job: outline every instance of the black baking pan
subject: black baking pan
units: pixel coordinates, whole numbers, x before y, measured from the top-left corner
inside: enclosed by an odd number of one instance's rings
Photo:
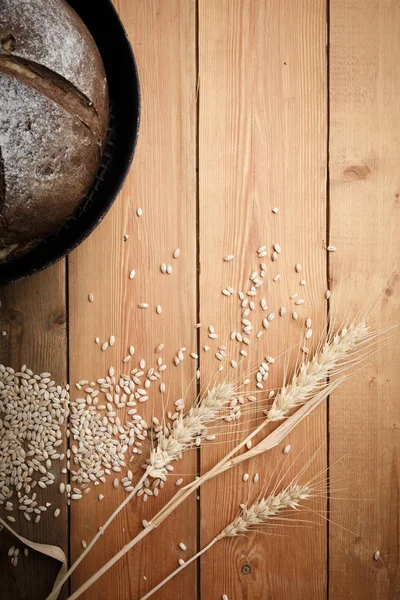
[[[137,69],[132,49],[120,20],[110,0],[68,0],[69,4],[80,16],[88,28],[97,44],[103,60],[108,81],[110,101],[110,122],[102,162],[95,181],[90,191],[74,214],[58,233],[47,238],[25,256],[0,265],[0,286],[18,280],[57,262],[82,242],[97,226],[109,210],[121,188],[132,162],[138,134],[140,115],[140,91]]]

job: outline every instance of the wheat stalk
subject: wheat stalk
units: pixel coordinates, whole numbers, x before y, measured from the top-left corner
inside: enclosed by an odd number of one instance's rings
[[[149,477],[165,481],[168,473],[167,467],[174,461],[179,460],[184,451],[200,445],[201,441],[207,439],[208,427],[217,420],[225,417],[235,395],[235,389],[233,384],[225,382],[217,385],[207,392],[204,397],[199,399],[195,406],[191,407],[189,411],[175,420],[172,429],[160,432],[156,446],[152,450],[146,466],[144,465],[145,471],[134,488],[125,499],[115,510],[96,534],[81,554],[59,581],[47,598],[47,600],[55,600],[64,584],[101,537],[105,531],[119,513],[130,501],[143,486],[145,479]]]
[[[90,587],[128,552],[164,521],[180,504],[206,481],[235,466],[255,456],[266,452],[275,447],[305,418],[337,387],[346,379],[343,377],[331,383],[297,411],[257,445],[246,452],[228,460],[224,459],[204,475],[178,491],[168,503],[153,518],[145,529],[129,542],[100,569],[94,574],[77,590],[67,600],[75,600]],[[244,445],[245,441],[236,447],[236,451]]]
[[[366,320],[362,318],[360,322],[343,328],[325,342],[322,350],[316,353],[313,358],[302,364],[292,377],[291,383],[287,386],[283,386],[277,395],[272,406],[266,413],[266,417],[258,427],[236,446],[217,464],[195,481],[181,489],[157,514],[150,522],[148,527],[141,532],[125,546],[75,592],[67,600],[75,600],[132,548],[162,522],[196,489],[206,481],[244,461],[268,450],[272,447],[268,442],[268,436],[256,447],[231,461],[232,457],[268,425],[272,422],[285,419],[292,410],[300,405],[305,405],[304,415],[308,414],[315,409],[344,378],[332,384],[327,384],[326,379],[344,366],[359,348],[374,336],[370,333]],[[281,430],[286,435],[303,418],[301,413],[293,415],[290,419],[274,432],[276,438]],[[307,411],[307,403],[311,405]],[[290,421],[289,426],[284,426]]]
[[[143,596],[141,600],[146,600],[191,563],[207,552],[214,544],[223,539],[242,535],[258,527],[267,525],[284,517],[288,510],[297,510],[302,504],[302,502],[312,497],[313,488],[309,485],[301,485],[295,482],[292,482],[278,493],[272,493],[267,496],[254,502],[249,508],[243,507],[241,513],[216,536],[213,540],[174,571],[155,587]]]

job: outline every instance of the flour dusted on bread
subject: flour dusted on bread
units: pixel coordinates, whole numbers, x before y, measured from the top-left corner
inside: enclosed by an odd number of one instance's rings
[[[99,159],[99,148],[92,142],[91,135],[85,126],[63,110],[55,103],[50,101],[15,78],[3,74],[1,78],[2,96],[0,126],[0,145],[5,172],[6,194],[1,212],[1,219],[5,219],[7,227],[2,230],[3,240],[8,244],[18,242],[32,244],[33,240],[39,240],[44,230],[49,233],[57,230],[69,217],[76,201],[80,199],[82,192],[90,187]]]
[[[27,252],[41,240],[59,229],[73,213],[92,185],[99,165],[108,124],[108,95],[104,69],[100,55],[91,36],[83,23],[63,0],[0,0],[0,262]]]
[[[105,79],[98,77],[98,69],[102,67],[101,57],[97,51],[93,52],[94,41],[87,29],[74,11],[62,0],[0,0],[0,30],[2,39],[8,35],[17,36],[12,54],[38,63],[57,73],[70,82],[89,98],[93,99],[98,87],[105,87]],[[0,45],[0,54],[4,51]]]

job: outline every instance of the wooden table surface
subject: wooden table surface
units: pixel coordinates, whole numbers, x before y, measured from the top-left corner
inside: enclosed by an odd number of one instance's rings
[[[1,363],[17,368],[25,363],[37,372],[50,371],[58,382],[103,378],[111,364],[123,373],[121,359],[133,343],[138,357],[155,364],[154,348],[163,341],[169,402],[196,391],[195,374],[200,362],[203,388],[218,369],[215,353],[221,343],[236,360],[239,348],[229,341],[229,333],[241,325],[238,299],[222,296],[221,288],[244,289],[250,273],[259,267],[256,249],[277,242],[283,247],[279,263],[267,262],[267,294],[270,309],[278,312],[281,296],[295,290],[307,299],[298,322],[277,317],[267,334],[249,347],[249,365],[266,351],[275,357],[297,343],[305,316],[312,315],[314,331],[322,335],[327,325],[326,287],[332,288],[330,308],[339,321],[348,308],[365,312],[375,301],[378,328],[399,320],[400,198],[400,2],[390,0],[114,0],[137,58],[142,91],[142,123],[133,167],[114,206],[96,231],[65,260],[33,277],[0,290],[0,351]],[[219,600],[225,592],[230,600],[400,599],[399,514],[400,344],[391,342],[374,355],[367,366],[290,435],[290,457],[298,469],[317,450],[309,470],[312,476],[329,466],[332,485],[341,490],[329,499],[330,518],[304,528],[292,528],[273,536],[260,533],[221,542],[153,597],[159,600]],[[182,540],[191,553],[211,540],[235,514],[249,492],[242,482],[243,472],[260,473],[264,481],[281,457],[282,447],[265,457],[219,477],[186,502],[145,542],[129,553],[83,596],[87,600],[135,600],[176,567]],[[81,539],[90,540],[125,494],[109,481],[101,489],[105,497],[101,503],[94,492],[67,508],[55,486],[48,489],[48,500],[61,508],[61,517],[42,519],[39,526],[17,520],[16,529],[30,539],[60,545],[73,561],[82,551]],[[7,553],[13,539],[3,531],[0,535],[0,600],[43,600],[51,587],[58,565],[32,552],[12,568]],[[73,591],[131,538],[176,489],[172,483],[152,502],[132,501],[74,574],[70,586]],[[232,439],[187,454],[173,472],[187,481],[225,453]],[[158,394],[141,410],[147,419],[162,414],[162,397]],[[178,368],[171,359],[182,346],[200,355],[199,362],[187,356]],[[116,344],[103,353],[93,340],[113,335]],[[272,386],[279,384],[285,364],[282,359],[271,373]],[[174,266],[171,276],[159,272],[163,261]],[[219,340],[208,339],[209,324],[215,327]],[[326,244],[337,245],[337,253],[325,253]],[[182,250],[178,260],[171,257],[176,247]],[[294,263],[302,263],[301,275],[295,272]],[[236,257],[231,263],[222,261],[230,253]],[[142,301],[149,304],[147,311],[137,308]],[[129,280],[129,270],[136,269],[136,278]],[[161,303],[161,316],[154,310]]]

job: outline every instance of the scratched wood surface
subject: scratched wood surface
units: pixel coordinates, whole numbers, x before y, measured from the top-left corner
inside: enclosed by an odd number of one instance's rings
[[[330,195],[331,215],[330,242],[338,247],[338,252],[330,258],[330,274],[333,286],[332,309],[342,315],[350,304],[354,310],[365,311],[376,301],[377,328],[399,321],[400,197],[400,112],[398,100],[400,89],[400,4],[389,0],[369,1],[356,0],[350,3],[337,1],[331,2],[330,63]],[[400,363],[400,346],[398,341],[380,350],[363,372],[341,390],[333,394],[330,404],[330,450],[332,486],[344,490],[334,496],[355,498],[360,500],[331,500],[332,520],[353,533],[347,532],[332,524],[330,528],[330,598],[337,600],[348,596],[350,590],[353,599],[400,598],[399,545],[399,463],[400,381],[398,367]],[[347,306],[339,300],[345,297],[344,288],[347,292]],[[373,558],[376,551],[380,552],[379,561]]]
[[[145,358],[146,369],[156,364],[155,347],[163,341],[166,391],[163,398],[156,383],[140,412],[150,425],[152,415],[161,417],[164,404],[187,395],[189,401],[196,396],[195,370],[200,367],[200,389],[217,380],[233,381],[245,398],[253,392],[258,402],[245,404],[240,424],[230,426],[222,444],[213,442],[180,461],[170,479],[191,480],[198,470],[205,471],[254,424],[267,392],[281,384],[284,371],[295,364],[307,316],[313,319],[313,348],[327,327],[327,307],[324,295],[328,282],[332,290],[330,308],[339,319],[349,309],[364,311],[377,299],[378,328],[399,320],[399,134],[399,5],[389,0],[279,0],[114,0],[137,58],[142,94],[142,118],[139,142],[131,172],[114,206],[94,234],[65,261],[28,280],[0,290],[0,332],[0,361],[17,369],[25,362],[38,371],[50,370],[59,383],[69,378],[72,386],[78,380],[103,378],[112,365],[118,374],[128,370],[122,361],[132,343],[136,350],[129,369]],[[316,515],[312,525],[220,542],[195,566],[189,567],[153,598],[217,600],[227,593],[229,600],[353,598],[399,598],[398,473],[399,374],[400,346],[392,343],[375,355],[368,368],[290,435],[291,452],[284,460],[283,447],[206,485],[84,595],[85,600],[137,600],[192,552],[209,541],[236,515],[239,503],[253,499],[270,479],[275,466],[288,478],[316,454],[304,475],[309,478],[329,467],[334,496],[329,501],[332,525]],[[112,488],[112,477],[66,510],[56,489],[49,488],[49,501],[62,507],[62,516],[31,527],[24,521],[16,526],[23,535],[64,547],[73,561],[82,551],[82,540],[89,541],[125,494]],[[142,519],[149,519],[176,489],[170,482],[158,499],[135,500],[123,511],[72,577],[70,589],[74,590],[141,529]],[[13,569],[6,554],[13,539],[0,532],[0,600],[44,600],[58,567],[33,553]],[[236,292],[250,290],[249,275],[264,262],[266,273],[249,318],[253,324],[250,346],[229,339],[233,330],[242,332],[242,308]],[[276,358],[263,389],[256,391],[254,368],[266,354]],[[116,344],[103,353],[94,339],[107,340],[115,334]],[[256,334],[271,311],[277,315],[257,341]],[[171,361],[181,347],[187,348],[183,362],[176,368]],[[270,260],[274,242],[283,247],[277,263]],[[289,296],[297,292],[306,302],[296,308]],[[325,249],[328,242],[339,248],[328,260]],[[328,506],[323,496],[313,508],[324,512]],[[160,263],[172,264],[172,274],[161,274]],[[140,459],[129,464],[136,475],[141,474]],[[257,248],[265,244],[269,255],[258,259]],[[214,357],[220,346],[227,348],[222,362]],[[236,293],[229,298],[220,292],[229,285]],[[209,339],[209,324],[214,327],[218,339]],[[260,298],[265,298],[269,310],[261,311]],[[182,250],[178,260],[171,257],[176,247]],[[177,548],[182,540],[188,549],[185,554]],[[230,263],[222,260],[228,253],[236,256]],[[297,322],[290,317],[294,308],[300,315]],[[253,474],[260,473],[260,483],[252,483]],[[245,472],[251,474],[248,484],[241,481]],[[284,318],[278,315],[282,305],[288,310]],[[295,273],[294,264],[302,263],[301,273]],[[156,304],[162,305],[162,315],[155,314]],[[232,369],[230,359],[241,363]]]

